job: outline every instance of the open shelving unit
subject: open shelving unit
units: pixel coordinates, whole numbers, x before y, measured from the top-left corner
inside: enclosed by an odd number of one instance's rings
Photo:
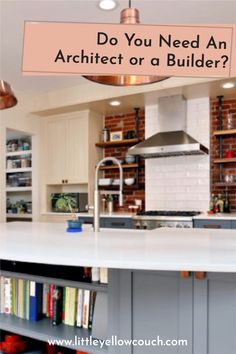
[[[77,335],[77,338],[88,338],[92,336],[93,330],[75,327],[62,324],[55,326],[53,326],[50,318],[44,318],[38,321],[31,321],[19,318],[13,315],[5,314],[0,314],[0,329],[3,330],[19,334],[27,337],[45,342],[49,340],[60,340],[64,339],[73,340]],[[30,274],[20,273],[12,271],[0,270],[0,276],[22,279],[43,283],[52,284],[65,287],[72,287],[81,289],[85,289],[93,291],[97,291],[97,293],[106,294],[108,293],[108,285],[99,283],[89,283],[81,281],[76,281],[51,277],[43,275],[44,276]],[[102,349],[94,345],[71,345],[65,342],[62,346],[66,348],[88,352],[92,354],[108,353],[108,349],[106,346]],[[102,314],[104,309],[99,309]]]
[[[33,216],[32,213],[32,178],[33,174],[32,161],[33,154],[32,147],[32,137],[29,133],[8,129],[6,131],[6,155],[5,153],[6,165],[5,173],[6,179],[6,186],[5,190],[7,203],[6,208],[6,221],[31,221]],[[18,209],[22,207],[22,211]],[[30,210],[27,212],[27,207]]]
[[[214,184],[215,186],[224,187],[229,188],[227,187],[232,187],[236,185],[236,181],[232,183],[224,182],[224,177],[223,170],[224,166],[232,163],[236,163],[236,157],[230,157],[228,158],[224,157],[223,148],[224,138],[227,138],[232,136],[236,138],[236,128],[227,129],[223,129],[222,105],[222,100],[223,96],[218,96],[218,130],[213,131],[212,135],[218,137],[219,147],[219,158],[215,158],[213,161],[214,164],[218,164],[219,166],[219,181],[215,182]],[[235,178],[236,180],[236,175]]]

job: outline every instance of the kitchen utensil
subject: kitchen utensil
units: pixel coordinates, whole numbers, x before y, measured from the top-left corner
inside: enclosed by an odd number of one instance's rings
[[[135,179],[133,178],[126,178],[124,181],[126,185],[133,185],[135,181]]]

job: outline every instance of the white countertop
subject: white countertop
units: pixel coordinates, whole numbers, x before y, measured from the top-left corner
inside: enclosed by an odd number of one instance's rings
[[[100,217],[107,217],[114,218],[112,217],[123,218],[132,218],[133,214],[132,213],[124,212],[116,212],[110,213],[106,212],[102,212],[100,215]],[[52,216],[70,216],[71,214],[72,213],[59,212],[61,213],[55,212],[42,212],[41,215]],[[93,213],[91,212],[79,212],[81,213],[76,213],[76,216],[79,217],[93,217]]]
[[[230,214],[225,213],[221,213],[209,215],[206,213],[204,213],[193,217],[193,219],[203,219],[220,220],[236,220],[236,213],[228,213]]]
[[[72,234],[65,232],[66,225],[62,223],[14,222],[10,223],[0,223],[0,259],[63,265],[108,267],[109,268],[132,269],[177,271],[182,270],[220,272],[236,272],[236,230],[184,229],[168,229],[160,228],[152,231],[142,230],[103,229],[98,233],[94,233],[89,225],[82,233]]]

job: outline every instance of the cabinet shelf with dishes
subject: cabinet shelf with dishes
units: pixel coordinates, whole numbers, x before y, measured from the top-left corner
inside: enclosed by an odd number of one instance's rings
[[[20,221],[28,220],[32,220],[32,176],[33,172],[32,163],[32,138],[29,134],[8,129],[7,128],[6,139],[6,171],[5,169],[6,186],[5,190],[6,194],[6,220],[11,221],[16,219]]]

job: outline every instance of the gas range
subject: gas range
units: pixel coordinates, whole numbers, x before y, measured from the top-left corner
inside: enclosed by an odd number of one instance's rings
[[[149,211],[142,211],[137,213],[133,218],[134,227],[137,229],[153,229],[162,227],[191,228],[193,227],[193,216],[199,215],[201,213],[197,211],[170,211],[154,210]]]

